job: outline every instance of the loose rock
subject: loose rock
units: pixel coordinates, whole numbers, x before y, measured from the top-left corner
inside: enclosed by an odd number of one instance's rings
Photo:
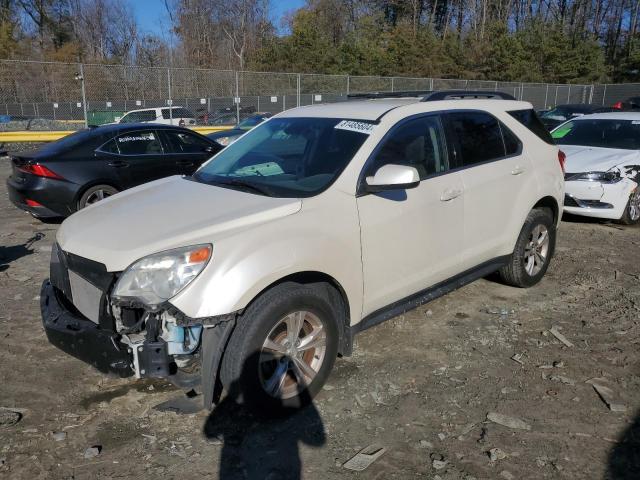
[[[53,432],[52,435],[53,439],[58,442],[66,439],[66,432]]]
[[[493,412],[489,412],[487,415],[487,420],[512,429],[530,430],[531,426],[525,422],[519,419],[514,417],[510,417],[499,413]]]
[[[493,462],[504,459],[507,456],[505,452],[498,448],[492,448],[488,453],[489,456],[491,461]]]
[[[0,427],[5,427],[14,425],[18,423],[22,419],[22,415],[20,412],[16,411],[6,408],[0,407]]]
[[[101,454],[102,446],[100,445],[96,445],[86,449],[84,453],[84,458],[86,459],[90,459],[96,457]]]
[[[567,339],[562,333],[560,333],[557,326],[553,326],[549,331],[550,333],[566,346],[570,348],[574,346],[574,344]]]

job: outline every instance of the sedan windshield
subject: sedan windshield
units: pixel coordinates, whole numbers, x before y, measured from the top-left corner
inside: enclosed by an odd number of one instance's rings
[[[243,189],[249,192],[280,197],[307,197],[317,194],[329,186],[343,170],[364,142],[375,125],[370,122],[323,118],[275,118],[263,123],[226,148],[199,169],[194,176],[195,181],[234,188]]]
[[[640,120],[594,119],[583,119],[579,120],[573,120],[562,125],[557,128],[552,132],[552,136],[558,145],[574,145],[620,149],[626,149],[635,150],[640,149]]]

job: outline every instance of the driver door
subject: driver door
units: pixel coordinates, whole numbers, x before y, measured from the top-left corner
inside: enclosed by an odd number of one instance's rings
[[[367,315],[390,304],[419,292],[459,273],[462,255],[463,227],[463,183],[459,173],[450,171],[446,144],[440,115],[426,115],[404,121],[393,127],[366,163],[363,179],[372,175],[383,165],[396,164],[413,166],[417,169],[421,180],[416,188],[375,193],[364,193],[357,198],[360,221],[364,286],[363,315]]]

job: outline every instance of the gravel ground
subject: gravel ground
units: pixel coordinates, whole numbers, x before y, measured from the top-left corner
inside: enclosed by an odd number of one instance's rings
[[[259,420],[226,401],[211,413],[180,414],[153,409],[163,401],[184,397],[183,392],[161,381],[140,381],[109,378],[49,345],[40,324],[39,287],[48,274],[49,253],[58,225],[38,221],[11,206],[4,185],[0,189],[0,407],[0,479],[162,478],[335,479],[431,478],[440,480],[589,478],[640,479],[640,381],[638,364],[640,349],[640,229],[577,219],[562,222],[556,256],[543,283],[527,291],[508,287],[486,278],[359,335],[353,357],[338,359],[335,370],[313,406],[290,418],[270,421]],[[352,472],[342,465],[370,444],[386,449],[363,473]],[[612,390],[611,410],[588,381],[595,377]],[[0,158],[0,179],[9,176],[9,163]],[[554,327],[572,346],[567,346],[549,331]]]

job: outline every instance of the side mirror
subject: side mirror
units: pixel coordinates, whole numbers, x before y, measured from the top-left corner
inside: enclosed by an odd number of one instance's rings
[[[418,171],[414,167],[402,165],[388,164],[379,168],[376,172],[373,177],[366,177],[366,191],[373,193],[383,191],[408,189],[417,187],[420,182]]]

